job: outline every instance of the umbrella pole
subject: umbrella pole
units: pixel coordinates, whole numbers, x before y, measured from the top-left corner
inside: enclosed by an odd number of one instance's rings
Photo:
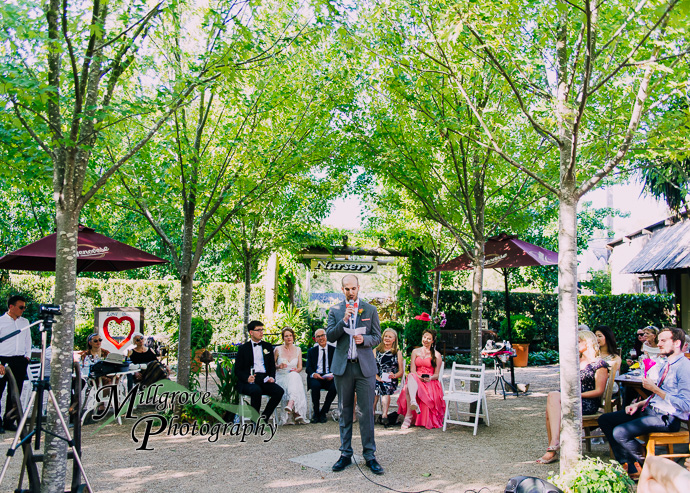
[[[503,268],[502,271],[504,278],[505,309],[508,327],[508,340],[512,348],[512,328],[510,316],[509,289],[508,291],[508,272],[507,268]],[[513,356],[509,357],[510,365],[511,385],[516,397],[518,393],[515,381],[514,368]]]

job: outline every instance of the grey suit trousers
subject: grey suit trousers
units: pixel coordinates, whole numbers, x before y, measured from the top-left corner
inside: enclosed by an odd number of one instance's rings
[[[363,447],[363,455],[365,460],[375,459],[374,416],[373,407],[375,392],[375,376],[366,377],[362,374],[359,363],[348,362],[342,376],[335,376],[335,383],[337,391],[340,410],[340,421],[339,419],[341,445],[340,450],[342,456],[351,457],[353,453],[351,442],[352,437],[354,402],[354,396],[356,391],[358,406],[362,414],[359,420],[360,434]]]

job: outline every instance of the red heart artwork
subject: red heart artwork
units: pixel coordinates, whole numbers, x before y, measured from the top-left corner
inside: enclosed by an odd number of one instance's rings
[[[132,335],[135,331],[135,324],[133,319],[129,316],[117,317],[112,316],[105,319],[102,329],[103,329],[103,336],[112,344],[119,350],[127,343],[130,341]],[[120,342],[112,338],[109,332],[108,327],[111,321],[121,325],[124,322],[129,322],[130,326],[130,330],[128,335]]]

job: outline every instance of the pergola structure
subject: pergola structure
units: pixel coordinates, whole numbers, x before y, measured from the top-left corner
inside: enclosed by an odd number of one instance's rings
[[[378,247],[353,247],[348,245],[349,236],[344,236],[342,245],[332,247],[314,246],[303,249],[298,254],[304,262],[308,270],[328,272],[334,272],[360,274],[374,274],[377,266],[391,264],[397,257],[407,257],[408,255],[398,250],[385,248],[385,238],[380,238]],[[275,253],[269,260],[265,280],[265,307],[264,318],[269,321],[275,313],[278,264]],[[308,271],[307,280],[308,287],[312,275]]]

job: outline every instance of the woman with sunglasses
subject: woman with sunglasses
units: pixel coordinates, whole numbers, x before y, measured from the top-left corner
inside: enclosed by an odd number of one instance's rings
[[[630,352],[630,358],[626,359],[627,366],[631,366],[642,354],[642,349],[643,345],[646,340],[645,334],[643,328],[637,330],[636,336],[633,347]]]
[[[169,368],[158,361],[158,358],[151,348],[144,346],[144,336],[139,332],[134,332],[132,340],[135,346],[128,352],[128,356],[132,364],[142,365],[143,364],[148,365],[140,372],[134,373],[133,380],[137,382],[143,381],[147,375],[150,375],[146,383],[149,384],[167,377],[169,374]],[[159,367],[154,371],[154,367]]]
[[[91,334],[87,339],[87,349],[79,353],[80,357],[80,366],[82,379],[87,380],[90,373],[91,366],[105,358],[110,352],[101,348],[102,338],[99,334]]]

